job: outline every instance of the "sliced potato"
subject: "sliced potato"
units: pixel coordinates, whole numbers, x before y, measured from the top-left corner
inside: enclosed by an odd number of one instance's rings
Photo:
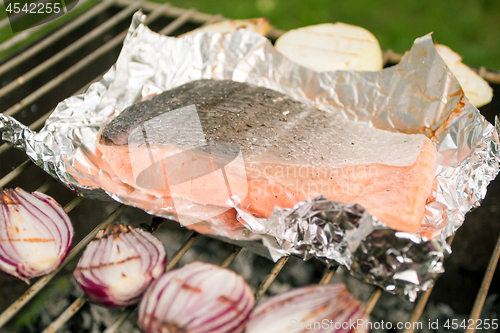
[[[455,76],[459,82],[465,94],[469,100],[474,106],[479,107],[483,106],[491,102],[493,95],[493,90],[486,81],[470,68],[466,65],[462,63],[462,57],[447,46],[439,44],[436,44],[436,49]]]
[[[231,33],[236,31],[240,29],[245,29],[253,31],[258,33],[264,36],[270,29],[271,27],[268,20],[264,18],[253,18],[255,19],[237,20],[227,20],[207,25],[193,30],[181,35],[181,37],[184,36],[189,35],[193,36],[200,32],[210,32]]]
[[[365,29],[357,26],[341,23],[328,23],[310,26],[288,31],[284,34],[276,41],[275,46],[278,51],[287,57],[301,65],[319,72],[329,71],[341,69],[346,69],[372,71],[382,70],[383,64],[383,56],[378,41],[372,33]]]

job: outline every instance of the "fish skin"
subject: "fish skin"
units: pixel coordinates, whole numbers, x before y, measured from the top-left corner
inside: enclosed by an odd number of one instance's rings
[[[287,96],[272,90],[232,81],[199,80],[191,82],[138,103],[131,106],[105,126],[99,140],[100,145],[127,145],[130,134],[143,123],[167,112],[195,104],[207,141],[233,142],[240,145],[243,149],[250,146],[247,139],[251,135],[268,140],[273,136],[263,137],[263,135],[271,134],[269,124],[274,123],[286,123],[286,117],[279,112],[290,111],[290,116],[299,114],[302,109],[311,108]],[[188,128],[183,128],[183,136],[174,138],[175,142],[166,142],[165,136],[149,137],[150,141],[159,144],[189,144],[189,139],[197,135],[190,132]],[[158,133],[162,133],[164,124],[159,124]],[[225,125],[224,132],[218,129],[221,125]],[[277,112],[262,112],[271,109]],[[278,143],[274,139],[270,144]],[[259,126],[267,127],[264,131]]]
[[[370,135],[378,135],[373,143],[369,142],[374,138],[363,136],[367,128],[361,125],[352,126],[353,122],[297,101],[286,95],[272,90],[243,83],[225,80],[221,81],[202,80],[191,82],[130,106],[104,127],[98,140],[100,145],[126,146],[133,131],[146,122],[171,111],[195,105],[204,135],[207,142],[227,142],[239,145],[247,162],[261,162],[264,156],[266,161],[299,165],[334,166],[350,165],[353,161],[338,159],[335,155],[354,155],[357,164],[382,163],[399,166],[412,164],[418,156],[418,151],[408,152],[407,147],[412,144],[423,146],[424,136],[418,135],[408,135],[378,130],[373,131]],[[165,136],[165,131],[174,132],[179,124],[154,123],[148,124],[156,136],[147,137],[152,145],[164,146],[168,145],[185,147],[199,145],[196,124],[185,123],[176,136]],[[372,154],[370,159],[365,158],[373,150],[379,148],[381,143],[391,145],[394,156],[387,152],[389,161]]]
[[[300,102],[276,91],[239,82],[201,80],[191,82],[131,106],[101,129],[97,145],[114,171],[123,182],[148,195],[163,197],[170,197],[169,189],[142,189],[136,183],[132,173],[128,154],[137,154],[136,159],[145,161],[143,167],[147,167],[147,155],[140,145],[132,147],[136,141],[131,140],[143,124],[148,123],[148,142],[156,161],[163,159],[179,151],[178,147],[200,146],[199,127],[201,125],[206,142],[226,142],[238,145],[244,157],[249,193],[247,197],[242,199],[241,207],[256,216],[267,218],[275,205],[289,208],[300,201],[321,193],[321,191],[301,191],[299,185],[320,182],[333,186],[346,186],[348,193],[323,193],[329,199],[342,202],[357,202],[389,226],[402,231],[415,232],[420,228],[423,217],[425,203],[432,187],[436,161],[436,149],[424,135],[409,135],[384,131],[352,122]],[[211,190],[211,183],[218,179],[209,177],[198,192],[185,192],[186,198],[202,205],[226,206],[227,202],[218,199],[219,193]],[[198,124],[189,119],[181,126],[176,122],[154,122],[157,118],[169,112],[192,106],[196,106]],[[353,168],[373,168],[378,171],[376,175],[353,173]],[[352,186],[365,186],[368,190],[362,195],[354,195]],[[292,167],[292,172],[280,173],[275,168]],[[304,175],[296,175],[294,169],[306,170]],[[280,195],[272,195],[275,188],[281,190]],[[178,134],[166,136],[165,132]]]

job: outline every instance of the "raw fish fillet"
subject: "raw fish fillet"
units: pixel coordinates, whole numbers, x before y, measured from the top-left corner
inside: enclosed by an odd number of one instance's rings
[[[219,231],[227,227],[229,235],[240,228],[234,211],[228,204],[229,196],[239,203],[239,207],[257,217],[269,218],[274,206],[291,207],[300,201],[322,194],[331,200],[346,203],[353,202],[361,205],[388,226],[401,231],[416,232],[421,228],[426,201],[431,192],[436,166],[436,150],[430,140],[422,134],[410,135],[381,130],[350,121],[300,102],[276,91],[239,82],[202,80],[191,82],[131,106],[101,129],[97,142],[98,148],[117,177],[134,191],[135,195],[142,194],[151,200],[169,200],[193,203],[192,210],[183,210],[187,215],[202,216],[199,211],[218,206],[217,222],[212,222],[213,218],[207,218],[201,230],[198,223],[188,227],[205,232],[215,232],[210,223],[216,223]],[[238,163],[238,156],[242,157],[242,163]]]

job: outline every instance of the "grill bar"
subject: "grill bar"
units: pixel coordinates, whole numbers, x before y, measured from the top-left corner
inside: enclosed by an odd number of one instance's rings
[[[197,11],[191,18],[191,22],[199,24],[203,24],[212,19],[214,15],[203,13]],[[165,11],[165,15],[169,17],[178,17],[191,9],[186,9],[178,8],[173,6],[169,6],[168,11]],[[142,6],[142,8],[149,11],[153,11],[164,5],[154,2],[146,1]],[[123,6],[127,6],[136,1],[133,0],[115,0],[115,4]]]
[[[481,285],[474,304],[470,315],[469,320],[473,319],[473,328],[469,328],[464,332],[471,333],[475,332],[476,328],[477,320],[480,316],[483,307],[485,302],[486,298],[492,279],[494,275],[497,264],[500,257],[500,237],[499,237],[496,244],[488,265]]]
[[[31,130],[35,130],[43,126],[47,118],[51,115],[54,110],[53,108],[52,110],[48,112],[41,117],[30,125],[29,126],[29,127]],[[10,148],[13,147],[6,143],[5,143],[1,145],[0,146],[0,155],[2,154]]]
[[[4,153],[6,151],[12,147],[6,143],[5,143],[1,145],[0,146],[0,155]]]
[[[56,184],[56,183],[55,179],[51,178],[50,179],[40,186],[36,191],[43,193],[46,193],[52,186]]]
[[[30,130],[35,130],[43,126],[44,125],[46,120],[48,119],[55,109],[53,108],[30,125],[28,126]],[[100,80],[104,73],[100,75],[80,89],[73,94],[74,95],[87,88],[93,83]],[[12,146],[6,143],[5,143],[0,146],[0,155],[7,151],[8,149],[12,148]]]
[[[201,25],[202,27],[207,25],[222,21],[225,19],[223,15],[219,14],[216,14],[211,17],[211,18]]]
[[[28,159],[27,159],[17,167],[2,178],[0,180],[0,188],[4,187],[7,184],[18,176],[23,172],[33,165],[35,165]]]
[[[79,298],[78,298],[54,321],[42,333],[50,333],[55,332],[61,328],[75,313],[79,311],[88,300],[83,293]],[[201,235],[195,232],[190,237],[172,257],[169,263],[173,263],[169,266],[167,265],[166,271],[170,270],[194,244],[198,240]],[[136,305],[125,308],[125,310],[112,325],[105,330],[106,333],[116,332],[123,323],[132,313],[136,309]],[[220,266],[225,267],[229,266],[240,251],[242,247],[236,247],[222,262]]]
[[[430,295],[432,291],[431,287],[430,289],[426,290],[419,298],[414,308],[410,317],[409,322],[414,323],[418,322],[422,314],[429,299]],[[416,327],[415,325],[411,325],[411,327],[406,329],[403,333],[412,333],[414,332]]]
[[[87,298],[83,294],[75,300],[62,314],[45,329],[42,333],[51,333],[55,332],[61,328],[69,319],[85,305]]]
[[[89,10],[67,25],[63,27],[50,36],[35,45],[7,62],[0,66],[0,75],[2,75],[13,67],[18,65],[49,46],[72,31],[78,28],[91,19],[106,10],[113,4],[114,0],[105,0]]]
[[[88,300],[84,294],[83,294],[78,298],[54,321],[42,333],[52,333],[58,330],[77,312],[83,307]],[[169,271],[192,246],[201,235],[195,232],[190,237],[173,256],[170,262],[174,262],[165,270]],[[120,315],[112,326],[105,331],[108,332],[114,332],[113,329],[117,330],[136,308],[136,306],[130,306]],[[229,266],[241,249],[241,247],[237,247],[221,262],[221,267],[225,267]]]
[[[256,303],[269,287],[286,263],[289,257],[282,257],[275,265],[275,266],[268,276],[267,276],[258,288],[255,295]],[[129,316],[135,309],[134,305],[126,309],[117,319],[113,324],[104,331],[104,333],[115,333],[118,329]],[[226,268],[230,265],[236,256],[238,255],[242,248],[238,246],[235,246],[232,252],[221,262],[220,266]],[[319,284],[323,285],[328,284],[331,280],[338,266],[332,265],[328,267]],[[260,295],[257,299],[257,297],[260,293]]]
[[[196,232],[193,232],[189,238],[174,254],[167,263],[166,270],[167,271],[171,270],[178,262],[181,258],[192,246],[199,239],[201,235]]]
[[[110,19],[70,45],[50,58],[13,81],[0,89],[0,97],[1,97],[26,83],[61,60],[75,52],[115,25],[119,22],[130,16],[140,7],[141,2],[135,2],[122,10]]]
[[[405,329],[404,333],[413,333],[418,325],[414,324],[414,323],[418,322],[423,312],[428,301],[433,288],[430,288],[424,292],[418,299],[414,308],[410,316],[409,322],[411,322],[412,323],[411,327]],[[448,244],[451,245],[453,241],[455,236],[453,234],[447,241]]]
[[[71,211],[85,199],[82,197],[76,197],[70,201],[64,208],[65,212],[68,213]],[[79,243],[78,245],[80,245]]]
[[[36,100],[68,78],[75,74],[80,70],[84,68],[97,58],[112,50],[115,47],[121,43],[126,36],[127,30],[125,30],[113,38],[108,42],[78,62],[67,70],[56,77],[10,108],[3,113],[10,116],[11,116],[17,113],[23,108]],[[164,10],[170,7],[170,4],[160,6],[149,15],[145,23],[150,23],[161,15]]]
[[[323,276],[319,283],[320,285],[324,285],[329,284],[339,266],[337,265],[330,265],[327,269],[326,273]]]
[[[79,298],[74,301],[64,312],[43,331],[43,333],[56,332],[68,320],[77,312],[78,312],[88,300],[83,293]],[[194,244],[200,237],[201,235],[195,232],[193,232],[186,242],[182,245],[172,257],[168,263],[166,267],[166,271],[171,270],[178,262],[182,257]],[[117,325],[117,329],[121,325],[134,310],[136,306],[132,306],[127,308],[121,316],[117,320],[118,324]],[[227,262],[227,265],[229,265],[239,252],[233,251],[223,262]]]
[[[15,45],[25,40],[36,32],[41,31],[44,27],[43,23],[42,25],[38,25],[31,28],[23,31],[14,36],[0,45],[0,52],[6,50]],[[0,21],[0,28],[9,24],[10,22],[8,18],[3,19],[5,20]],[[88,2],[88,0],[80,0],[78,5],[82,5],[84,3]]]
[[[271,271],[262,282],[260,286],[258,287],[256,292],[255,294],[255,298],[256,304],[264,294],[274,280],[282,269],[286,263],[288,261],[289,257],[282,257],[277,261],[275,265]]]
[[[104,333],[116,333],[119,328],[125,321],[134,311],[137,308],[134,306],[130,306],[117,318],[115,322],[104,331]],[[232,252],[226,256],[220,265],[221,267],[226,268],[231,264],[237,255],[238,255],[242,248],[238,246],[235,246]]]
[[[196,10],[193,8],[191,8],[178,17],[172,22],[160,31],[161,34],[165,34],[165,35],[169,34],[173,32],[187,22],[194,14],[195,16]]]
[[[0,22],[0,29],[10,24],[9,18],[7,17],[3,19]]]
[[[90,64],[95,59],[108,52],[122,42],[127,32],[126,30],[121,33],[99,48],[78,62],[67,70],[60,74],[50,81],[42,86],[13,106],[3,113],[10,116],[15,114],[25,107],[57,86],[62,82]],[[161,14],[160,11],[151,14],[153,15],[148,19],[153,20]]]
[[[15,302],[0,315],[0,328],[10,319],[32,298],[61,270],[94,238],[98,231],[110,224],[124,212],[127,207],[128,206],[120,205],[102,222],[97,226],[69,252],[66,258],[56,271],[42,277],[32,286]],[[76,203],[69,203],[66,207],[70,205],[74,207]],[[73,200],[84,200],[78,197]]]
[[[221,263],[220,266],[224,268],[226,268],[233,262],[236,257],[240,252],[242,248],[238,246],[235,246],[232,252],[229,254],[227,256]]]
[[[128,307],[115,321],[112,325],[107,328],[106,329],[103,333],[114,333],[118,331],[118,330],[121,326],[135,310],[135,307]]]
[[[368,300],[365,305],[365,310],[367,315],[368,315],[372,312],[382,293],[382,289],[378,288],[376,288],[373,292]]]
[[[193,232],[186,242],[177,250],[167,263],[166,270],[167,271],[171,270],[178,262],[182,257],[192,246],[199,239],[201,235],[196,232]],[[104,333],[112,333],[116,332],[119,328],[132,313],[136,309],[136,305],[133,305],[126,308],[122,314],[116,319],[114,323],[105,330]],[[227,260],[232,256],[232,258],[228,265],[233,261],[237,254],[237,253],[233,257],[234,250],[223,262]]]
[[[42,96],[57,86],[62,82],[73,75],[80,70],[84,68],[91,63],[95,59],[109,51],[119,43],[125,36],[126,32],[124,32],[117,36],[109,42],[102,47],[98,49],[80,61],[69,69],[47,83],[10,108],[3,113],[10,116],[17,114],[21,109],[22,109]]]
[[[14,179],[19,176],[30,167],[34,163],[30,163],[29,158],[9,173],[0,179],[0,188],[4,187],[7,184]],[[46,120],[55,109],[52,109],[30,125],[29,128],[33,130],[36,129],[44,124]],[[9,144],[5,143],[0,146],[0,155],[12,147]],[[101,74],[93,80],[85,85],[83,88],[84,89],[91,85],[93,83],[97,81],[101,78],[103,74]],[[78,93],[81,89],[74,93]]]

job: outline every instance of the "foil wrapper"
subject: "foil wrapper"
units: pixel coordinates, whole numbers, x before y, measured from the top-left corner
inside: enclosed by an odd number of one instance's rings
[[[277,259],[286,255],[296,255],[306,260],[314,257],[323,259],[329,263],[343,265],[356,277],[375,285],[382,287],[387,291],[405,295],[412,301],[416,298],[418,291],[432,287],[436,277],[444,271],[443,262],[445,255],[449,254],[449,247],[440,239],[429,240],[416,234],[397,231],[389,228],[368,213],[359,205],[334,202],[321,196],[298,203],[293,209],[275,208],[271,217],[264,223],[267,227],[263,242],[269,248],[272,258]]]
[[[145,16],[139,11],[134,17],[117,62],[102,78],[81,95],[73,96],[59,103],[42,130],[36,133],[9,116],[0,114],[0,128],[3,140],[22,150],[40,167],[83,196],[95,199],[111,198],[122,203],[138,207],[152,214],[177,219],[176,215],[160,203],[137,200],[127,194],[126,188],[101,167],[100,156],[95,144],[98,130],[127,107],[143,99],[193,80],[206,79],[241,81],[276,90],[327,112],[335,112],[349,119],[387,130],[409,133],[423,133],[432,140],[438,151],[438,166],[436,172],[436,186],[428,203],[421,231],[415,235],[388,228],[358,205],[337,203],[318,197],[301,202],[291,209],[276,208],[269,219],[257,219],[242,211],[233,203],[249,230],[240,237],[212,229],[221,236],[237,239],[261,239],[275,260],[284,255],[295,255],[306,259],[315,257],[343,265],[356,277],[413,300],[419,291],[428,289],[443,270],[443,258],[452,251],[445,241],[463,222],[466,213],[484,198],[487,186],[499,171],[499,125],[492,126],[467,99],[460,85],[436,51],[430,36],[418,38],[411,49],[398,65],[376,72],[337,71],[317,73],[296,64],[279,54],[267,39],[253,32],[241,30],[231,34],[206,33],[178,38],[163,36],[151,31],[143,24]]]

